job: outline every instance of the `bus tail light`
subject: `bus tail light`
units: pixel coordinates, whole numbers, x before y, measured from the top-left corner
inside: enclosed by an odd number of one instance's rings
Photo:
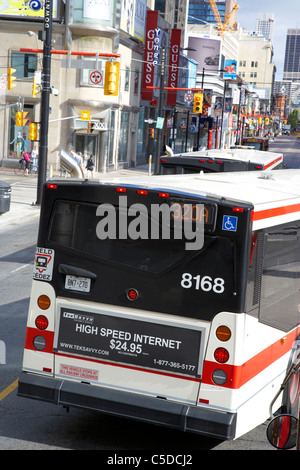
[[[42,295],[38,297],[37,301],[38,307],[42,310],[46,310],[50,307],[51,303],[50,298],[46,295]]]
[[[219,348],[217,348],[214,353],[214,357],[217,362],[222,363],[222,364],[227,362],[229,358],[229,353],[225,348],[221,347]]]
[[[40,315],[36,318],[35,323],[36,326],[38,328],[36,329],[43,330],[47,329],[48,325],[48,321],[47,317],[43,315]]]
[[[216,335],[219,340],[224,342],[229,340],[231,336],[231,332],[230,328],[224,325],[222,325],[218,327],[216,331]]]

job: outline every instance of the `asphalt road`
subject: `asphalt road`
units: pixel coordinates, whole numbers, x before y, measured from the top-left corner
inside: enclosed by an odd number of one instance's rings
[[[192,465],[203,463],[201,456],[204,450],[273,450],[266,437],[267,423],[263,423],[251,432],[234,441],[221,442],[217,440],[167,429],[116,417],[107,416],[79,409],[71,409],[68,414],[63,408],[50,404],[18,397],[16,392],[17,380],[21,372],[27,313],[32,279],[32,269],[38,229],[38,215],[27,201],[34,200],[36,188],[36,180],[16,180],[12,174],[6,177],[12,180],[14,208],[18,206],[20,217],[0,220],[0,343],[5,345],[5,363],[0,359],[0,450],[103,450],[99,457],[105,463],[109,463],[107,459],[122,455],[143,456],[143,451],[148,451],[150,457],[157,454],[184,455],[192,455]],[[271,143],[271,151],[283,151],[288,165],[293,168],[300,167],[300,141],[293,137],[282,136]],[[21,209],[26,207],[26,213]]]

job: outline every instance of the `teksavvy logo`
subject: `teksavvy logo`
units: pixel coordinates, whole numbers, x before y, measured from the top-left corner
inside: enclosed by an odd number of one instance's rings
[[[53,266],[54,260],[54,250],[50,249],[42,248],[37,248],[36,250],[34,266],[33,275],[33,279],[38,280],[52,281]]]

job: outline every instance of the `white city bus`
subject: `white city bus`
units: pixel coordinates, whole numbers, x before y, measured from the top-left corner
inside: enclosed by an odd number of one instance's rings
[[[24,351],[23,368],[19,382],[18,395],[69,407],[73,406],[138,420],[223,439],[235,439],[268,419],[270,402],[278,389],[296,352],[300,330],[300,170],[277,170],[272,172],[251,172],[162,176],[113,179],[103,181],[78,179],[50,180],[44,188]],[[151,236],[154,232],[142,229],[151,209],[162,208],[158,226],[161,234],[163,228],[169,228],[169,237]],[[295,412],[299,394],[299,380],[292,383],[279,406],[287,412]],[[197,238],[197,228],[204,226],[203,245],[188,250],[186,243],[192,233]],[[180,217],[187,223],[193,220],[192,230],[180,237],[173,222]],[[107,228],[107,237],[99,230]]]
[[[246,147],[241,146],[228,149],[216,149],[176,154],[172,156],[164,156],[160,157],[160,175],[177,174],[187,174],[196,173],[202,171],[206,173],[221,172],[250,171],[272,170],[284,168],[283,153],[261,151]]]

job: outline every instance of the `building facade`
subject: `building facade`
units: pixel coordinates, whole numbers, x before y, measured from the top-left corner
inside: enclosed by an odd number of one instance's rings
[[[74,2],[58,2],[54,0],[52,24],[51,89],[55,92],[50,94],[48,144],[48,164],[58,170],[60,166],[60,151],[72,148],[77,152],[82,152],[84,159],[93,153],[96,163],[96,170],[103,171],[136,164],[137,154],[144,155],[146,143],[143,133],[143,123],[140,118],[140,94],[143,52],[141,46],[144,40],[146,0],[127,3],[116,0],[91,8],[87,0],[78,0]],[[35,142],[29,139],[29,123],[34,122],[39,123],[41,111],[41,92],[33,96],[33,80],[35,73],[41,71],[43,56],[43,41],[38,39],[39,32],[44,29],[44,11],[38,17],[24,1],[24,11],[20,14],[11,14],[9,9],[0,11],[1,70],[7,72],[2,75],[2,80],[6,80],[9,66],[15,70],[12,90],[2,89],[1,98],[2,112],[0,116],[0,127],[4,129],[0,152],[0,161],[19,158],[22,150],[31,151]],[[108,60],[120,62],[119,92],[117,96],[104,95],[105,65]],[[24,113],[24,126],[16,126],[16,112],[21,109]],[[82,119],[83,111],[88,115],[89,119]],[[73,55],[67,55],[67,51],[77,52]]]

